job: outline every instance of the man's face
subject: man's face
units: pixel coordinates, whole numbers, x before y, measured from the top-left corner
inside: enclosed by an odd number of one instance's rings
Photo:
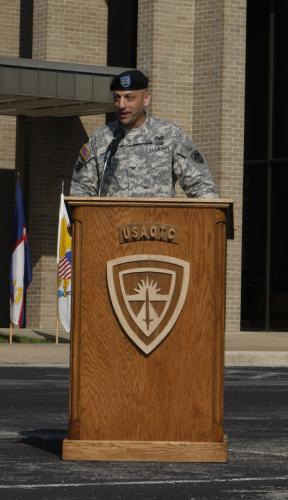
[[[113,92],[114,104],[115,112],[120,122],[124,127],[129,129],[139,127],[144,123],[146,114],[145,113],[145,107],[149,105],[150,97],[148,90],[146,89],[144,90],[130,90],[124,91],[120,90],[116,90]]]

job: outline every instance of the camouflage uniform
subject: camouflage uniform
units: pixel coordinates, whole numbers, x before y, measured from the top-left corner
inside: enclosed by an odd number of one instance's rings
[[[173,123],[150,116],[147,116],[146,120],[142,126],[125,131],[125,135],[105,172],[100,196],[147,197],[175,197],[175,183],[177,179],[188,197],[217,197],[215,187],[207,164],[201,154],[185,133]],[[70,194],[77,196],[97,196],[98,192],[99,179],[101,179],[106,151],[113,138],[113,134],[119,127],[119,122],[115,121],[104,127],[96,130],[87,143],[81,150],[73,172]]]

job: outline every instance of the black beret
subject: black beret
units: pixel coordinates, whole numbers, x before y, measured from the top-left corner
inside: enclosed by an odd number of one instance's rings
[[[141,71],[137,70],[131,70],[122,73],[114,77],[111,83],[110,88],[111,91],[118,90],[137,90],[146,89],[148,86],[149,80]]]

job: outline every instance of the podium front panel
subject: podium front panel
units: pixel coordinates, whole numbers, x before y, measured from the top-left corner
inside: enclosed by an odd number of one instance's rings
[[[85,204],[72,207],[73,225],[73,318],[71,356],[71,396],[69,440],[104,442],[158,442],[223,443],[223,384],[226,246],[226,213],[222,206],[178,204],[172,206],[154,203],[101,204],[101,200],[91,205]]]

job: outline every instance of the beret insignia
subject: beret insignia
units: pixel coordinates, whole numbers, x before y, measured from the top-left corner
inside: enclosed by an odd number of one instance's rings
[[[125,75],[127,76],[122,76],[120,79],[121,86],[124,88],[129,88],[131,85],[131,79],[130,75]]]
[[[114,77],[111,83],[110,88],[111,91],[120,90],[139,90],[148,88],[149,79],[139,70],[135,69],[133,70],[129,70],[122,73]]]

